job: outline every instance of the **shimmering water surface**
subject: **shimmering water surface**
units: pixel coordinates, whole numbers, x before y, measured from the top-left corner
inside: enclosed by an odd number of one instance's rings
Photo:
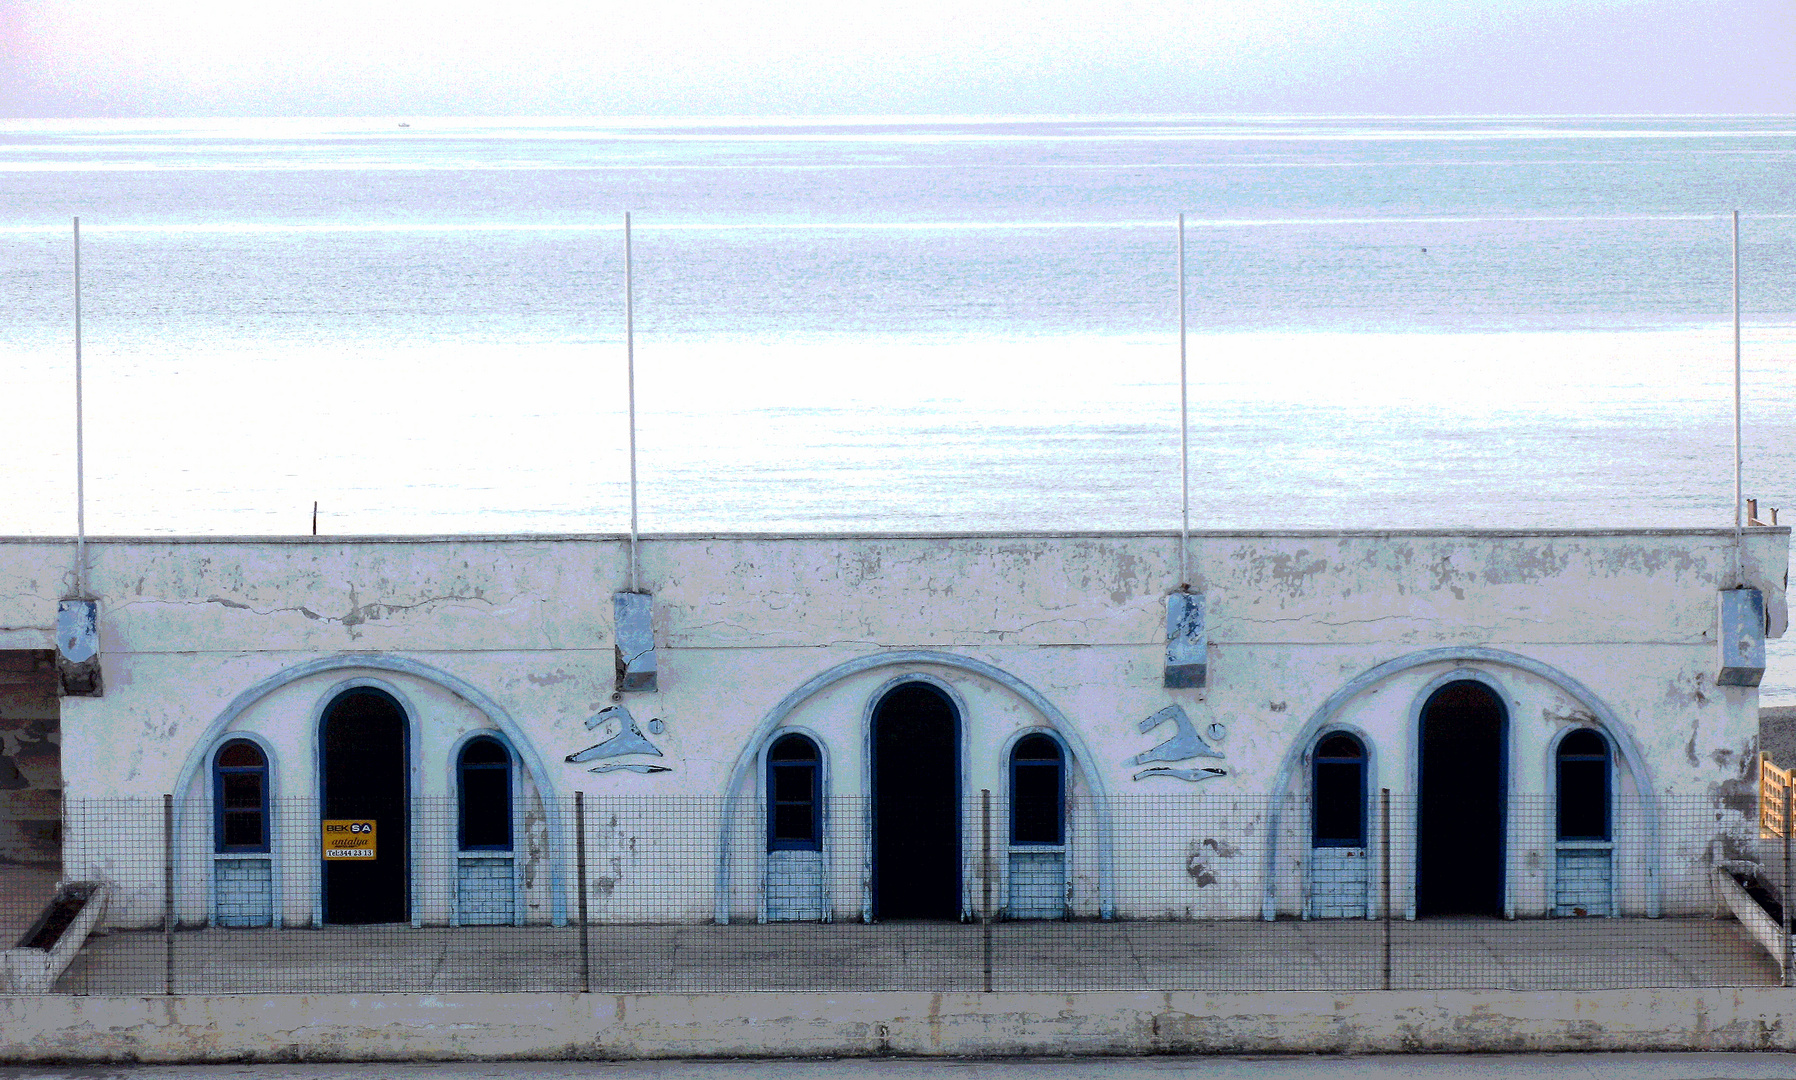
[[[1796,509],[1796,118],[906,120],[642,122],[535,120],[17,121],[0,123],[0,243],[5,319],[0,375],[10,407],[0,431],[0,533],[67,533],[72,527],[71,214],[83,221],[90,529],[104,534],[305,532],[314,498],[326,533],[612,531],[626,524],[621,215],[634,210],[642,520],[647,531],[1169,528],[1178,524],[1176,212],[1187,222],[1194,526],[1719,525],[1732,523],[1730,209],[1743,210],[1746,492]]]

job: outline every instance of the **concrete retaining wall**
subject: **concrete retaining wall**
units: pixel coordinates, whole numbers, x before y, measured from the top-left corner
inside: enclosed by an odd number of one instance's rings
[[[1651,1050],[1796,1050],[1796,991],[1773,988],[1585,992],[1210,993],[729,993],[690,995],[456,994],[293,995],[0,998],[0,1059],[9,1062],[176,1062],[834,1056],[1321,1052]]]

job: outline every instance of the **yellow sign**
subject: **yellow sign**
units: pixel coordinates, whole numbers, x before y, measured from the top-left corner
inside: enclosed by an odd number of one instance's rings
[[[322,838],[323,856],[327,859],[374,859],[376,855],[376,821],[359,819],[355,820],[323,820],[322,825]]]

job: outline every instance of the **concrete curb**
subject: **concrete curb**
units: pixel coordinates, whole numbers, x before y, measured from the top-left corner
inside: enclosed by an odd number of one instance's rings
[[[910,1055],[972,1056],[1197,1053],[1309,1053],[1791,1050],[1796,1048],[1796,992],[1773,987],[1668,990],[1364,992],[810,993],[612,994],[521,993],[0,997],[0,1062],[35,1063],[592,1059]]]

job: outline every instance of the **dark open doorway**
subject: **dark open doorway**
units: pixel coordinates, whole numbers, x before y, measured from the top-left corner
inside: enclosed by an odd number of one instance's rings
[[[1420,793],[1418,803],[1417,915],[1502,915],[1503,907],[1506,787],[1505,708],[1495,693],[1482,683],[1468,680],[1448,684],[1431,695],[1421,713]]]
[[[873,914],[876,919],[958,920],[961,915],[961,855],[959,721],[953,705],[938,688],[916,681],[893,688],[876,706],[871,723],[873,810]]]
[[[323,812],[325,822],[374,823],[372,858],[346,843],[343,850],[357,852],[343,857],[330,856],[332,840],[327,832],[323,898],[324,921],[333,925],[402,922],[409,918],[409,855],[408,724],[403,710],[393,697],[377,689],[360,686],[338,696],[325,711],[320,730]]]

